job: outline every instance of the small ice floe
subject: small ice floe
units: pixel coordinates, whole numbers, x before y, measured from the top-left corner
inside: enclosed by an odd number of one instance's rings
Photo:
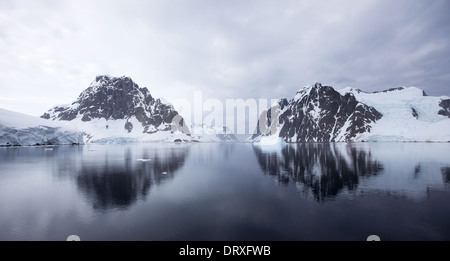
[[[167,172],[163,172],[160,174],[164,175],[167,175]]]
[[[143,159],[137,159],[137,161],[144,162],[152,161],[150,160],[152,159],[147,159],[141,158]]]

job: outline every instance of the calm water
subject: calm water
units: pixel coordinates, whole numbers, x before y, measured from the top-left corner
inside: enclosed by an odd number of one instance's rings
[[[450,240],[450,144],[404,143],[358,144],[301,144],[269,149],[246,144],[158,144],[66,146],[46,147],[0,148],[0,240],[65,240],[68,235],[76,234],[83,240],[364,240],[371,234],[379,235],[382,240]]]

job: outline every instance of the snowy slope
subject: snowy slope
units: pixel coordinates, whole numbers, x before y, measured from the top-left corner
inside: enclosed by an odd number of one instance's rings
[[[360,138],[365,140],[374,141],[436,141],[443,142],[450,141],[450,118],[438,113],[443,109],[439,104],[450,97],[445,96],[438,97],[428,96],[420,89],[415,87],[400,87],[380,92],[368,93],[357,89],[345,88],[337,91],[343,95],[349,93],[353,94],[357,100],[369,106],[373,107],[384,116],[374,124],[370,133],[366,133]]]
[[[72,144],[78,144],[83,143],[82,133],[65,128],[56,122],[52,122],[39,118],[3,109],[0,109],[0,146],[15,145],[49,145]]]
[[[185,134],[180,132],[174,133],[163,130],[158,131],[155,128],[155,132],[150,134],[145,132],[145,127],[133,116],[127,120],[123,119],[107,120],[103,118],[97,119],[93,119],[87,122],[81,121],[82,115],[78,115],[76,118],[70,121],[59,121],[58,123],[69,129],[82,132],[84,133],[84,142],[102,143],[113,144],[141,142],[152,142],[161,141],[172,142],[177,139],[186,140],[190,140],[191,138]],[[127,131],[124,127],[127,122],[133,124],[133,128],[131,131]]]

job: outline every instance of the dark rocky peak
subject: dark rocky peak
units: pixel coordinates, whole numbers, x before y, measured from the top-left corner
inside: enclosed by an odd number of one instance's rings
[[[279,100],[278,103],[279,106],[282,111],[286,106],[288,106],[289,105],[289,101],[285,98],[283,98]]]
[[[55,107],[48,113],[46,113],[41,117],[49,119],[51,118],[60,120],[69,121],[75,119],[78,115],[82,115],[82,121],[89,121],[94,118],[104,118],[107,120],[126,119],[134,115],[139,111],[144,110],[148,111],[156,103],[159,107],[161,100],[155,100],[150,94],[147,88],[140,88],[131,78],[126,76],[118,77],[113,77],[106,75],[99,75],[90,85],[87,89],[83,91],[72,105],[67,107]]]
[[[106,75],[101,75],[96,77],[96,80],[84,91],[79,96],[78,100],[83,100],[91,98],[98,93],[102,94],[97,98],[105,98],[106,95],[110,100],[114,96],[123,96],[124,99],[139,98],[148,103],[153,102],[153,98],[150,94],[147,88],[140,88],[131,78],[126,76],[118,77],[113,77]]]
[[[144,133],[153,133],[162,130],[169,130],[173,119],[178,114],[170,104],[166,103],[159,99],[154,99],[147,88],[140,88],[131,78],[126,76],[118,77],[113,77],[106,75],[98,75],[86,90],[81,93],[75,102],[66,107],[55,107],[40,117],[47,119],[67,121],[75,120],[78,116],[84,122],[103,118],[107,120],[126,120],[124,128],[130,133],[133,129],[133,125],[127,121],[134,116],[142,125],[145,128]]]
[[[305,142],[344,141],[348,141],[354,138],[359,134],[366,132],[370,132],[371,124],[382,118],[382,115],[375,109],[359,102],[352,93],[347,93],[343,96],[331,86],[324,86],[317,82],[314,84],[299,90],[294,98],[288,102],[286,99],[279,100],[278,107],[280,111],[279,118],[279,126],[280,124],[279,136],[288,142]],[[264,122],[268,123],[272,121],[271,114],[276,108],[272,107],[259,118]],[[253,139],[266,134],[258,128],[256,134],[252,136]]]
[[[94,83],[98,83],[100,85],[104,86],[108,86],[108,85],[112,86],[117,82],[127,83],[133,85],[138,85],[134,83],[131,78],[127,76],[115,77],[108,75],[97,75],[95,81],[90,85],[94,85]]]
[[[320,97],[323,97],[331,94],[334,90],[332,87],[328,86],[323,86],[320,82],[316,82],[312,85],[303,87],[298,91],[297,91],[296,95],[293,100],[297,102],[302,102],[302,103],[306,102],[315,101]]]
[[[313,90],[320,89],[323,87],[321,83],[317,82],[314,83],[314,84],[306,86],[304,86],[297,91],[297,93],[308,94]],[[327,87],[329,86],[324,86]]]
[[[316,83],[301,90],[304,92],[297,93],[296,97],[294,99],[294,103],[302,106],[306,111],[317,110],[314,108],[324,108],[332,106],[337,106],[339,105],[334,103],[341,103],[343,96],[342,96],[330,86],[324,86],[321,84],[316,82]],[[351,96],[353,100],[354,98],[353,94],[348,93],[343,97],[347,97],[348,100]]]

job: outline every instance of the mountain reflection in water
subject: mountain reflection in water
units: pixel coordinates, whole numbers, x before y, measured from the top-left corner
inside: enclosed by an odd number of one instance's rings
[[[358,186],[359,182],[360,176],[373,176],[379,174],[383,168],[383,164],[373,158],[371,152],[351,146],[340,146],[342,144],[326,143],[289,145],[277,151],[265,151],[260,147],[254,145],[254,150],[258,158],[258,161],[265,174],[277,177],[279,183],[285,185],[291,182],[303,185],[303,193],[307,195],[311,193],[316,200],[321,201],[328,197],[334,197],[344,189],[353,190]]]
[[[285,186],[291,183],[295,184],[300,192],[306,197],[311,197],[320,202],[344,194],[359,195],[365,192],[379,192],[416,198],[425,197],[428,189],[441,187],[449,181],[450,173],[449,169],[450,160],[446,159],[441,149],[446,150],[445,144],[393,144],[337,143],[302,143],[283,146],[268,147],[255,145],[253,149],[258,159],[259,164],[264,174],[273,176],[280,185]]]
[[[205,143],[190,144],[146,143],[141,144],[66,146],[7,148],[0,149],[0,240],[65,240],[68,235],[78,235],[83,240],[193,240],[197,241],[206,240],[365,240],[368,235],[376,234],[384,240],[450,240],[450,157],[450,144],[426,143],[342,143],[290,144],[283,146],[261,146],[241,143],[227,144]]]
[[[180,167],[184,165],[185,159],[189,152],[189,147],[182,146],[178,146],[162,149],[158,149],[151,146],[143,147],[141,154],[135,153],[129,148],[112,154],[107,151],[92,151],[87,153],[96,153],[95,158],[99,158],[99,153],[103,153],[103,162],[90,162],[88,154],[76,175],[76,184],[79,189],[91,203],[94,209],[101,210],[113,209],[114,208],[125,209],[134,203],[139,199],[145,199],[148,195],[150,190],[153,186],[158,185],[169,179],[173,179]]]

